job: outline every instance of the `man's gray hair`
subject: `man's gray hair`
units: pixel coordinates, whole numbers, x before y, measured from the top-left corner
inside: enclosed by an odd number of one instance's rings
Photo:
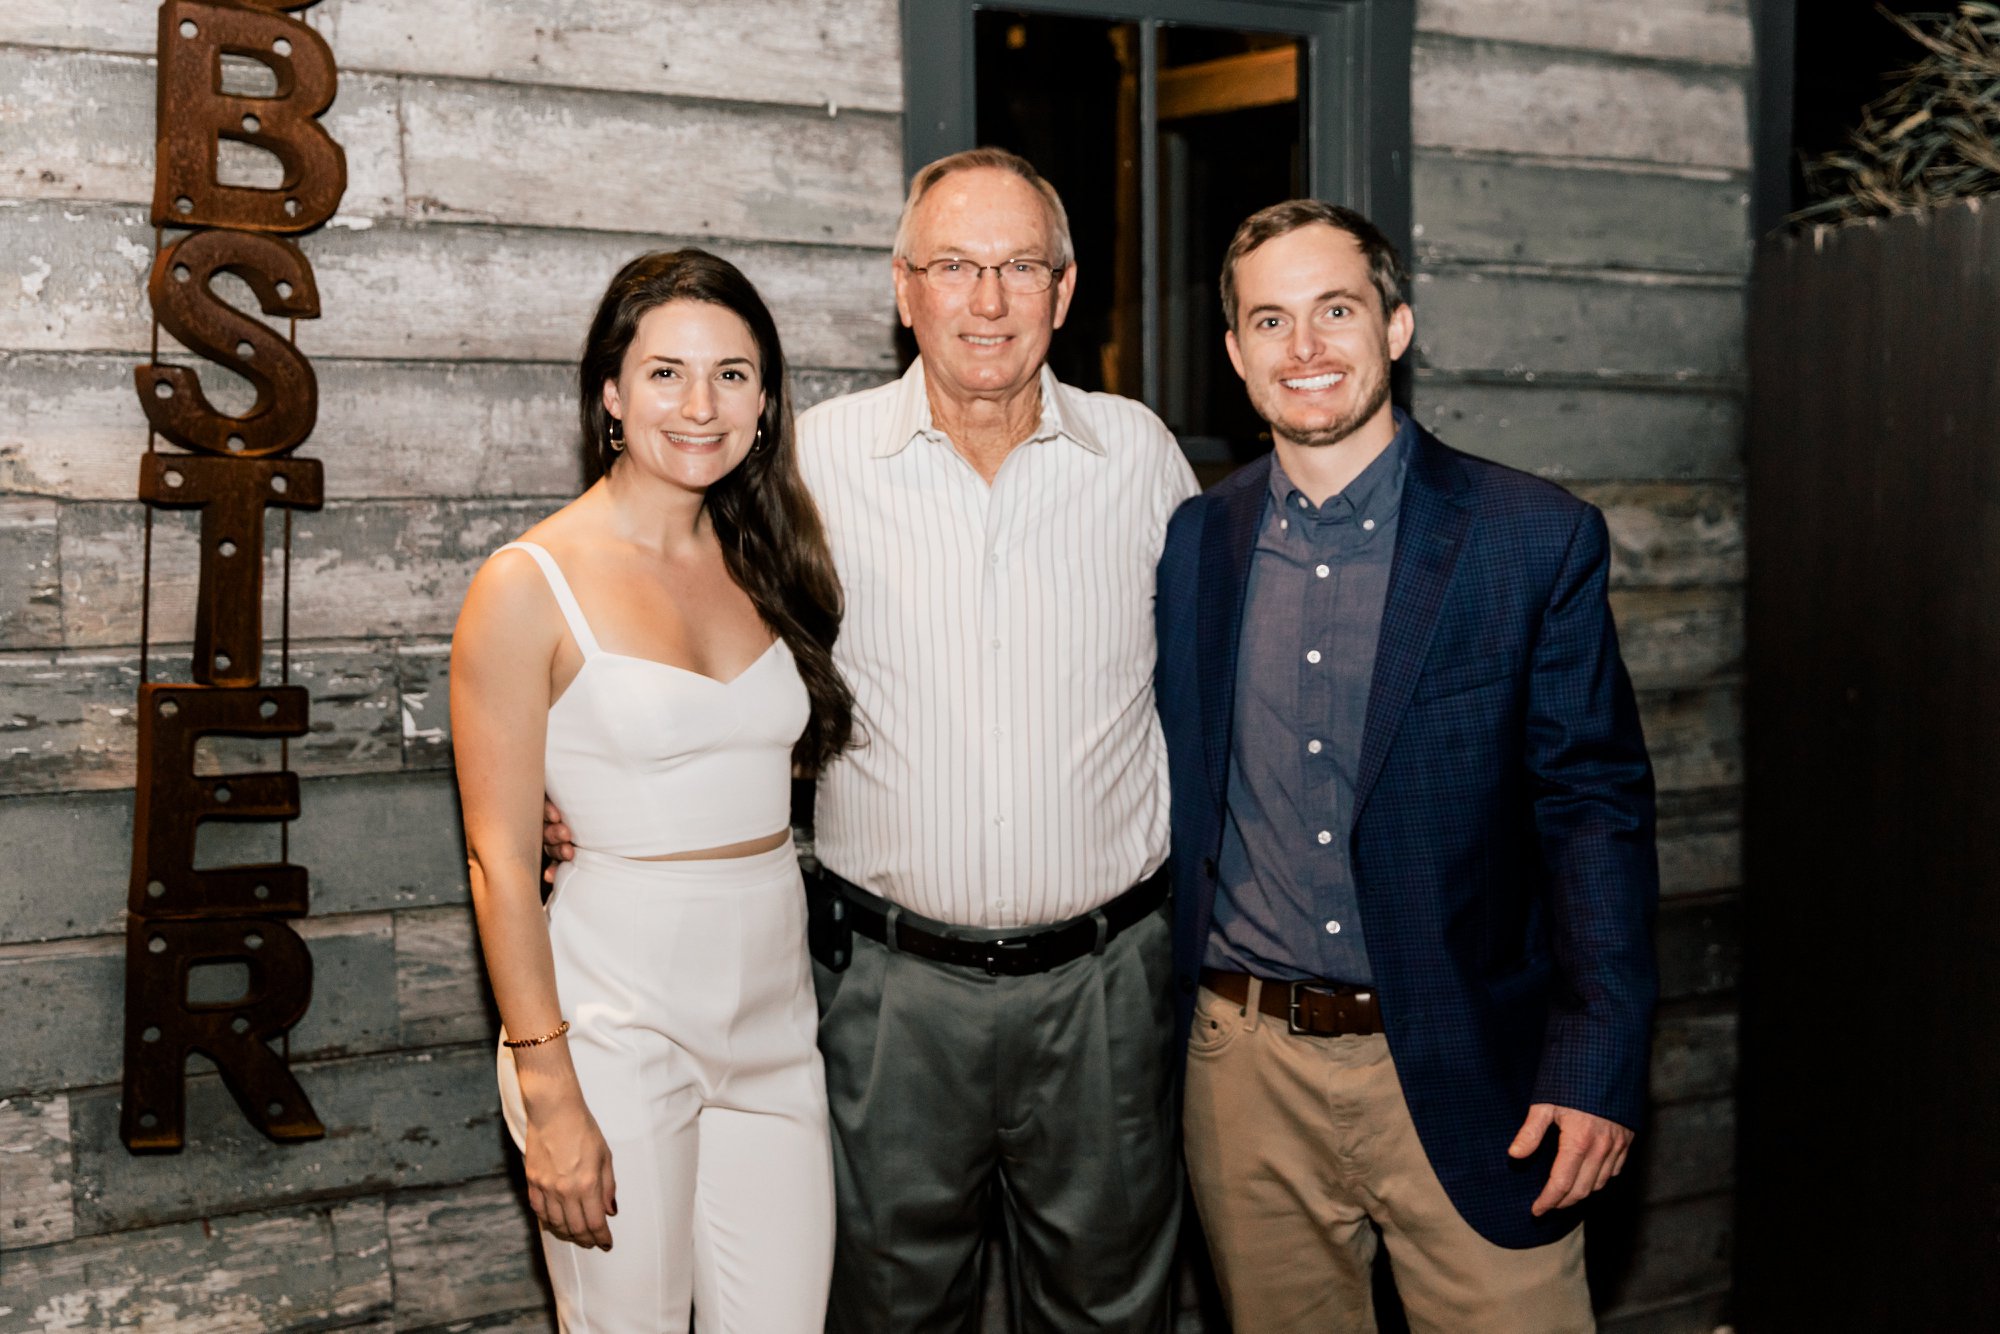
[[[932,188],[951,174],[979,168],[991,168],[1010,172],[1027,182],[1040,194],[1047,208],[1055,253],[1049,259],[1054,266],[1065,269],[1073,265],[1075,256],[1066,209],[1054,188],[1025,158],[999,147],[979,147],[938,158],[914,174],[894,239],[894,257],[912,263],[916,257],[910,251],[911,219],[919,203]]]

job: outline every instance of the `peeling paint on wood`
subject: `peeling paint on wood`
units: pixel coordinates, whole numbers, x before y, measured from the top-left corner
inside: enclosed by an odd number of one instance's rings
[[[1747,272],[1749,252],[1748,182],[1732,171],[1647,171],[1589,168],[1487,155],[1426,151],[1415,154],[1412,173],[1415,257],[1424,265],[1455,261],[1530,262],[1550,265],[1729,274]]]
[[[1731,790],[1699,794],[1720,799],[1711,804],[1692,809],[1669,793],[1659,806],[1659,853],[1663,896],[1688,895],[1738,889],[1743,883],[1741,793]]]
[[[0,1012],[10,1017],[0,1034],[0,1094],[89,1087],[116,1081],[122,1068],[124,956],[123,936],[0,947]],[[315,1003],[291,1035],[290,1048],[295,1056],[322,1058],[352,1052],[378,1052],[398,1046],[394,925],[386,914],[306,918],[295,925],[314,958]],[[234,1111],[220,1119],[246,1135],[262,1138]],[[108,1147],[121,1155],[126,1151],[114,1132]]]
[[[1704,1198],[1655,1206],[1642,1213],[1630,1248],[1632,1259],[1608,1290],[1597,1294],[1601,1305],[1612,1312],[1624,1306],[1675,1299],[1689,1292],[1728,1287],[1733,1246],[1733,1198],[1724,1194]]]
[[[406,643],[398,645],[396,666],[402,702],[402,731],[404,767],[412,769],[449,767],[452,761],[449,698],[449,640]]]
[[[135,756],[134,698],[139,679],[137,653],[114,652],[105,654],[0,654],[0,744],[7,758],[0,779],[8,793],[57,790],[74,786],[131,786]]]
[[[1621,586],[1678,587],[1701,584],[1739,584],[1745,576],[1743,494],[1739,486],[1662,484],[1594,484],[1575,487],[1577,494],[1602,508],[1611,534],[1614,584]]]
[[[1416,40],[1412,72],[1413,136],[1419,146],[1744,169],[1751,163],[1746,71],[1664,67],[1599,56],[1425,34]]]
[[[139,674],[136,649],[104,653],[0,654],[0,688],[8,702],[0,727],[10,760],[0,775],[0,793],[13,794],[132,786],[136,746],[133,694]],[[402,742],[393,653],[389,645],[301,645],[294,645],[290,680],[312,694],[311,731],[290,746],[290,769],[306,775],[388,770],[402,767]],[[202,742],[197,752],[197,772],[276,770],[280,753],[275,743],[224,737]],[[185,671],[187,646],[156,645],[152,661],[154,677]],[[266,654],[265,681],[280,679],[280,658],[274,639]]]
[[[409,1329],[519,1312],[549,1302],[539,1256],[539,1239],[523,1193],[507,1178],[496,1178],[434,1191],[412,1192],[392,1199],[388,1213],[389,1238],[397,1277],[395,1314],[399,1329]],[[530,1322],[525,1328],[548,1328]]]
[[[1740,396],[1725,393],[1619,388],[1607,389],[1543,383],[1460,382],[1434,373],[1421,373],[1416,384],[1416,415],[1454,447],[1559,481],[1624,480],[1735,480],[1742,476],[1742,408]]]
[[[300,325],[300,348],[312,357],[566,362],[575,355],[603,286],[623,263],[643,251],[677,244],[681,237],[480,226],[453,227],[385,222],[364,230],[329,228],[306,239],[326,315]],[[69,208],[35,200],[13,209],[0,235],[0,274],[14,269],[24,276],[15,286],[0,284],[0,346],[15,351],[146,352],[152,335],[143,286],[152,261],[153,233],[139,208],[92,204]],[[790,359],[808,367],[885,371],[893,368],[894,309],[887,250],[733,243],[712,245],[743,268],[772,306]]]
[[[1655,771],[1656,784],[1662,793],[1741,786],[1743,765],[1740,686],[1729,685],[1700,690],[1651,692],[1639,696],[1641,719]]]
[[[1741,674],[1744,653],[1743,598],[1740,588],[1727,586],[1679,588],[1626,587],[1613,590],[1610,599],[1618,629],[1622,656],[1637,688],[1683,688],[1734,679]]]
[[[1663,1001],[1715,995],[1735,989],[1741,965],[1740,909],[1735,898],[1698,903],[1669,903],[1661,906],[1656,932]]]
[[[611,231],[888,247],[902,202],[900,123],[896,118],[872,113],[831,118],[818,111],[662,101],[659,97],[547,88],[530,99],[491,84],[410,84],[402,98],[411,217],[428,220],[505,223]]]
[[[1648,1203],[1690,1198],[1732,1189],[1735,1182],[1735,1105],[1733,1099],[1725,1097],[1654,1108],[1633,1147],[1633,1161],[1627,1169],[1636,1173],[1638,1188]]]
[[[675,22],[662,22],[656,0],[566,0],[557,17],[542,0],[433,0],[413,8],[371,0],[326,0],[299,16],[330,39],[346,80],[357,71],[382,71],[528,84],[611,88],[656,94],[808,105],[835,112],[850,107],[896,112],[902,104],[898,11],[894,0],[675,0]],[[157,4],[150,0],[12,0],[0,13],[0,42],[61,48],[151,54],[155,41]]]
[[[0,496],[0,642],[17,649],[61,644],[62,628],[57,542],[57,509],[54,502],[38,498]]]
[[[1650,0],[1644,4],[1608,4],[1603,0],[1542,0],[1532,5],[1496,3],[1492,0],[1417,0],[1416,24],[1419,31],[1559,47],[1594,49],[1624,55],[1703,62],[1746,67],[1753,63],[1754,50],[1746,0]]]
[[[339,502],[294,518],[292,632],[297,640],[448,634],[472,574],[488,555],[559,506],[560,500]],[[119,573],[136,567],[143,548],[143,516],[136,504],[91,503],[67,506],[61,522],[65,604],[72,644],[131,644],[138,639],[141,589]],[[155,518],[152,592],[154,637],[167,643],[191,640],[198,574],[195,526],[180,515]],[[280,581],[266,579],[266,625],[277,624]],[[277,532],[268,535],[267,568],[275,575],[280,550]]]
[[[314,358],[321,396],[316,437],[325,442],[326,494],[331,499],[473,496],[573,496],[583,489],[577,442],[575,368],[567,363],[395,362]],[[132,388],[135,358],[0,351],[0,490],[80,500],[128,500],[146,437],[146,423]],[[792,386],[798,410],[829,397],[880,384],[887,373],[793,369]]]
[[[149,204],[153,194],[155,146],[152,135],[158,73],[151,61],[132,56],[46,51],[0,45],[0,162],[20,165],[0,170],[0,192],[11,198]],[[346,150],[350,181],[342,199],[342,216],[402,217],[406,199],[400,151],[402,80],[342,74],[338,98],[321,123]],[[242,144],[223,140],[219,160],[224,180],[274,186],[283,176],[276,158]],[[149,53],[158,24],[150,18],[143,27]]]
[[[305,780],[301,816],[292,826],[291,857],[310,869],[313,913],[327,915],[466,902],[466,868],[454,788],[446,774],[413,774]],[[0,845],[11,851],[0,863],[0,945],[114,934],[122,930],[131,837],[130,791],[0,798]],[[263,826],[219,825],[198,844],[204,863],[229,864],[276,857],[276,834]]]
[[[1707,1013],[1666,1012],[1656,1024],[1651,1075],[1651,1097],[1658,1103],[1724,1095],[1735,1089],[1738,1057],[1738,1017],[1732,1012]]]
[[[203,1219],[109,1237],[91,1237],[8,1256],[4,1304],[0,1304],[0,1334],[43,1334],[51,1330],[157,1330],[180,1334],[264,1334],[276,1330],[344,1328],[390,1312],[392,1291],[384,1205],[378,1198],[333,1205]]]
[[[198,1074],[188,1081],[188,1149],[179,1156],[133,1156],[117,1141],[117,1090],[82,1092],[72,1098],[76,1144],[77,1226],[79,1234],[95,1234],[288,1202],[456,1182],[501,1174],[504,1142],[491,1046],[377,1056],[331,1063],[293,1065],[328,1130],[325,1140],[280,1147],[244,1123],[215,1076]]]
[[[0,1250],[15,1250],[67,1241],[74,1235],[72,1139],[67,1095],[42,1097],[20,1096],[0,1100]]]
[[[499,1018],[486,984],[474,920],[469,906],[438,907],[397,912],[395,930],[396,996],[403,1046],[423,1046],[465,1042],[494,1042],[499,1038]]]
[[[1734,284],[1647,282],[1591,277],[1450,269],[1416,275],[1416,342],[1423,366],[1440,371],[1497,373],[1528,377],[1551,374],[1612,379],[1623,377],[1706,381],[1741,376],[1743,363],[1744,305],[1742,289]]]

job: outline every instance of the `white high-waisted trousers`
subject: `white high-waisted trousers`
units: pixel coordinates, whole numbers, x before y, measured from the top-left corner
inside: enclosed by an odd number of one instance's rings
[[[558,988],[583,1096],[610,1146],[619,1212],[610,1219],[611,1251],[583,1248],[541,1233],[564,1334],[659,1334],[689,1330],[691,1306],[698,1310],[701,1334],[820,1334],[833,1253],[834,1210],[826,1093],[816,1038],[817,1017],[805,940],[805,907],[795,850],[789,840],[773,852],[732,859],[648,862],[583,851],[559,868],[547,910]],[[517,1147],[523,1145],[524,1115],[510,1050],[498,1058],[503,1110]]]

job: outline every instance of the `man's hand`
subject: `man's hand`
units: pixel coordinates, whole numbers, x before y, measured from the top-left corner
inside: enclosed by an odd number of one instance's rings
[[[1553,1123],[1560,1131],[1558,1151],[1547,1183],[1530,1210],[1537,1218],[1551,1210],[1575,1205],[1606,1185],[1624,1167],[1635,1132],[1621,1124],[1584,1112],[1547,1103],[1531,1105],[1525,1122],[1508,1149],[1509,1156],[1520,1160],[1535,1152]]]
[[[544,882],[553,883],[558,863],[571,860],[574,856],[573,835],[563,820],[562,813],[544,796],[544,822],[542,833],[544,851],[549,861],[543,872]]]

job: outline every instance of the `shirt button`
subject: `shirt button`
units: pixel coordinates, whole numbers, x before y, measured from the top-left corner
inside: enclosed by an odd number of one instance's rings
[[[1312,664],[1318,664],[1321,660],[1321,654],[1319,650],[1315,649],[1307,651],[1306,660]]]
[[[1324,845],[1330,844],[1333,837],[1329,830],[1321,830],[1317,835],[1317,840],[1319,844]]]
[[[993,552],[990,558],[992,564],[999,565],[1002,559],[1000,552]]]
[[[1309,754],[1318,755],[1323,748],[1322,742],[1316,738],[1308,741],[1307,747]]]
[[[991,648],[997,651],[1001,648],[1001,640],[996,638],[991,641]]]
[[[1376,526],[1375,520],[1368,519],[1363,521],[1362,527],[1366,531],[1373,531]]]
[[[1328,921],[1325,925],[1325,929],[1328,934],[1339,934],[1342,925],[1337,921]]]
[[[1281,519],[1280,525],[1281,531],[1288,530],[1289,522],[1285,519]]]
[[[1325,564],[1321,564],[1316,567],[1315,572],[1318,577],[1323,579],[1328,577],[1330,573],[1330,567]]]
[[[1301,509],[1305,509],[1309,508],[1309,501],[1303,496],[1298,497],[1298,504]]]

